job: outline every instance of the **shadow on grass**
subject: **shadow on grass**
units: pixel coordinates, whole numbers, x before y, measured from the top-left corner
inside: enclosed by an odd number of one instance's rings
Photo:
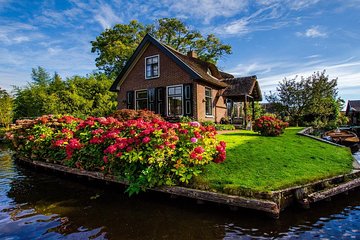
[[[259,134],[252,132],[236,132],[232,133],[226,133],[220,134],[218,135],[234,136],[245,136],[256,137],[260,136]]]

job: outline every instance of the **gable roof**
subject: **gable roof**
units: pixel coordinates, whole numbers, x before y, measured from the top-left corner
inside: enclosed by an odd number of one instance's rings
[[[223,96],[228,97],[251,96],[253,97],[255,101],[260,101],[262,100],[262,96],[260,88],[257,79],[256,75],[251,76],[242,77],[234,78],[228,78],[221,80],[229,85],[228,86],[225,90],[224,89]]]
[[[190,75],[194,80],[198,80],[206,82],[215,86],[225,88],[227,84],[218,80],[222,78],[215,65],[206,62],[198,59],[186,56],[166,45],[160,42],[147,33],[128,61],[110,88],[110,91],[118,91],[118,85],[122,83],[123,78],[144,47],[146,47],[150,42],[154,45],[167,56],[171,59]],[[220,77],[220,78],[213,77],[207,74],[207,67],[211,70],[213,75]]]
[[[350,112],[360,112],[360,100],[349,100],[347,106],[346,111],[346,115]]]

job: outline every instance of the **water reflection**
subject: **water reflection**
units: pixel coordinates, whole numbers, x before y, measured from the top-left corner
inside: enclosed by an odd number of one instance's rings
[[[211,204],[197,205],[192,201],[183,199],[171,199],[164,195],[149,193],[129,198],[123,194],[123,190],[118,186],[103,186],[93,182],[84,183],[74,179],[68,180],[62,177],[53,176],[25,168],[14,164],[8,152],[2,146],[0,156],[0,238],[25,239],[45,238],[50,239],[66,238],[73,239],[84,239],[88,238],[105,239],[191,239],[284,238],[297,238],[306,239],[319,237],[324,238],[336,237],[343,238],[360,238],[360,194],[358,190],[347,196],[343,195],[338,197],[331,202],[325,202],[316,205],[306,211],[296,208],[290,209],[283,213],[280,220],[272,220],[257,212],[244,210],[238,211],[231,211],[226,208]]]

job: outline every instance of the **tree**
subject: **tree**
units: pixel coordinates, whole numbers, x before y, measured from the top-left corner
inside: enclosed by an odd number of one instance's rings
[[[333,123],[330,125],[335,125],[339,122],[338,119],[340,115],[340,109],[344,106],[344,101],[340,98],[337,97],[337,79],[329,80],[329,76],[325,75],[326,71],[325,70],[321,72],[317,72],[306,78],[302,77],[300,81],[295,79],[287,80],[286,78],[281,82],[279,84],[277,88],[277,94],[271,94],[266,96],[267,101],[277,106],[278,115],[284,114],[289,116],[292,124],[294,125],[303,124],[314,124],[318,126],[324,126]]]
[[[13,101],[11,97],[7,92],[6,90],[0,88],[0,126],[2,126],[6,128],[8,128],[10,123],[12,122],[13,108]]]
[[[222,43],[214,34],[210,34],[205,37],[198,31],[192,30],[179,20],[175,18],[163,18],[157,20],[155,24],[144,25],[134,20],[127,24],[117,24],[111,29],[107,29],[96,38],[96,40],[91,42],[92,46],[91,51],[97,53],[98,57],[95,59],[97,67],[109,76],[117,76],[125,65],[127,61],[133,53],[144,36],[149,33],[164,43],[183,53],[192,50],[197,51],[199,59],[215,63],[224,55],[231,53],[231,46]]]
[[[278,84],[277,90],[277,94],[271,93],[270,91],[270,95],[266,95],[265,97],[268,102],[272,103],[277,110],[278,114],[285,116],[290,116],[291,124],[297,126],[298,126],[300,120],[304,114],[305,109],[307,102],[308,97],[308,93],[305,87],[306,86],[306,82],[302,77],[300,81],[296,80],[297,76],[293,79],[283,79],[283,81]]]
[[[34,84],[41,85],[46,85],[50,83],[51,79],[50,74],[42,67],[38,66],[37,68],[32,68],[32,72],[31,76],[34,83]]]
[[[35,117],[47,114],[70,114],[78,116],[85,116],[89,115],[98,116],[104,116],[113,112],[116,108],[116,94],[109,91],[109,89],[113,81],[103,74],[95,74],[84,77],[76,76],[69,78],[64,81],[61,78],[56,72],[48,84],[38,84],[34,82],[23,88],[15,87],[14,91],[15,93],[14,108],[15,118],[26,117]]]

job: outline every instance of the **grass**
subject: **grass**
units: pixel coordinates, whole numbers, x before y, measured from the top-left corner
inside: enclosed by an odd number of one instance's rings
[[[276,137],[263,137],[254,132],[241,130],[236,132],[218,135],[218,139],[227,142],[227,157],[225,162],[221,164],[211,164],[206,166],[205,173],[196,179],[195,184],[195,188],[206,189],[214,189],[221,192],[236,194],[243,194],[247,192],[267,192],[307,183],[341,174],[350,172],[352,168],[352,163],[353,159],[348,148],[343,148],[324,143],[306,137],[295,135],[302,128],[288,128],[283,135]]]

